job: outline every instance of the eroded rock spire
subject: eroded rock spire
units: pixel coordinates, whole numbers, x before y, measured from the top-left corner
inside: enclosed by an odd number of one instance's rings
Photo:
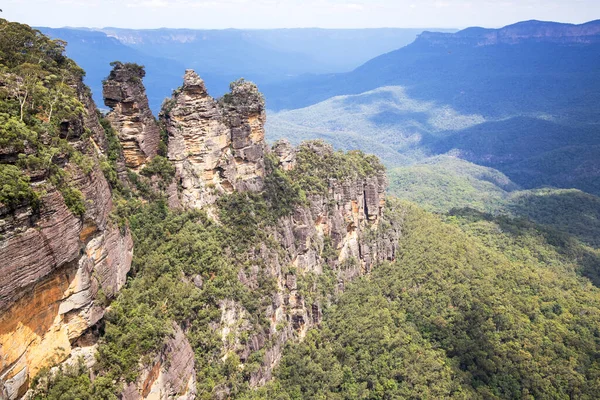
[[[192,70],[186,70],[182,88],[174,92],[173,97],[164,103],[161,113],[161,119],[169,136],[168,157],[175,165],[181,191],[181,202],[184,207],[199,208],[214,203],[219,193],[238,191],[259,191],[263,189],[265,171],[264,160],[265,147],[264,136],[264,127],[266,116],[263,99],[256,86],[252,83],[241,80],[231,84],[231,92],[219,100],[212,99],[207,92],[202,79]]]
[[[138,170],[157,154],[160,140],[160,131],[155,119],[149,107],[146,92],[142,80],[145,75],[144,68],[135,64],[114,62],[112,71],[103,86],[104,104],[112,109],[106,116],[117,133],[122,146],[126,165],[134,170]]]

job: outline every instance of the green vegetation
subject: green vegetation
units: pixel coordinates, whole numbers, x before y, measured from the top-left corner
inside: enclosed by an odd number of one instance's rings
[[[514,219],[504,215],[495,216],[467,208],[463,209],[452,210],[448,215],[448,221],[459,225],[464,230],[481,240],[486,246],[499,250],[513,261],[522,260],[528,262],[535,261],[548,267],[554,267],[561,264],[565,270],[573,271],[590,279],[596,286],[600,287],[600,249],[591,247],[565,232],[551,226],[539,225],[525,218]]]
[[[164,182],[170,182],[175,175],[175,167],[171,164],[169,160],[163,156],[157,155],[145,166],[140,173],[145,176],[150,177],[155,175],[160,177]]]
[[[270,215],[276,220],[284,216],[290,215],[296,206],[307,203],[306,193],[299,184],[291,178],[289,174],[277,167],[277,161],[274,156],[269,154],[265,157],[266,167],[266,171],[264,197],[271,206]]]
[[[144,66],[134,63],[126,62],[128,63],[123,63],[119,61],[114,61],[110,63],[111,67],[115,68],[121,70],[128,70],[131,74],[129,80],[134,83],[140,83],[145,76],[146,72]],[[111,71],[111,77],[114,72]]]
[[[65,202],[70,211],[79,216],[83,216],[86,210],[85,201],[83,195],[80,190],[76,189],[69,185],[65,185],[59,188]]]
[[[290,347],[277,372],[277,381],[254,395],[258,398],[301,399],[472,398],[595,398],[600,389],[598,352],[599,348],[600,292],[573,271],[575,261],[560,254],[557,247],[534,236],[534,230],[513,225],[516,230],[508,234],[490,226],[483,235],[477,228],[481,221],[473,222],[456,216],[447,223],[413,206],[402,205],[407,210],[397,262],[377,267],[371,276],[354,284],[325,316],[323,330],[311,332],[303,343]]]
[[[165,192],[176,172],[164,155],[157,156],[138,174],[127,170],[128,182],[120,182],[117,172],[122,155],[117,135],[102,118],[108,146],[107,155],[101,159],[102,170],[113,188],[114,221],[132,233],[135,248],[129,281],[115,299],[101,291],[96,301],[110,307],[99,329],[97,361],[91,374],[83,363],[40,372],[32,383],[33,399],[117,399],[125,384],[134,382],[163,356],[166,343],[176,330],[183,330],[194,351],[198,398],[280,399],[400,399],[404,398],[513,399],[594,399],[600,392],[600,298],[599,199],[575,190],[520,191],[504,174],[449,157],[440,157],[392,172],[395,192],[448,214],[434,215],[408,204],[388,199],[385,216],[371,229],[361,230],[359,239],[383,236],[394,222],[402,232],[394,260],[373,266],[372,273],[344,286],[346,291],[337,300],[338,274],[326,265],[322,274],[297,270],[274,232],[281,218],[293,215],[298,206],[309,206],[314,195],[327,195],[331,182],[379,177],[385,170],[377,158],[358,151],[338,152],[320,140],[300,145],[294,170],[282,171],[273,156],[267,156],[264,192],[222,195],[211,212],[168,209]],[[75,122],[84,111],[76,93],[83,72],[64,56],[64,43],[49,40],[25,26],[0,21],[0,49],[0,144],[5,151],[0,168],[0,202],[11,210],[26,204],[37,208],[44,190],[50,185],[60,191],[68,208],[83,218],[86,208],[84,196],[72,183],[74,177],[91,173],[94,163],[86,154],[89,132],[75,130]],[[402,126],[401,138],[391,152],[404,148],[407,160],[423,160],[424,152],[413,145],[422,131],[438,139],[481,123],[478,115],[462,115],[449,108],[409,99],[401,89],[385,89],[352,98],[337,99],[349,112],[362,111],[364,115],[349,123]],[[273,305],[278,286],[275,271],[296,276],[298,294],[307,305],[323,304],[323,322],[299,343],[289,343],[272,382],[257,390],[250,383],[275,342],[268,338],[273,322],[264,311]],[[338,255],[329,236],[310,245],[340,271],[357,267],[356,258],[337,264]],[[143,78],[142,66],[116,63],[134,71],[132,79]],[[372,109],[370,96],[386,100]],[[415,114],[406,126],[399,123],[409,114]],[[463,137],[465,143],[476,143],[481,138]],[[221,326],[232,323],[229,334],[222,333]],[[231,306],[236,317],[222,317]],[[385,110],[390,100],[397,109]],[[261,340],[260,351],[251,345]]]
[[[445,212],[453,208],[470,207],[484,211],[490,211],[498,210],[501,205],[505,203],[511,191],[518,189],[508,178],[499,172],[490,168],[479,166],[457,158],[445,156],[441,156],[428,159],[420,163],[405,167],[394,168],[388,171],[390,184],[389,193],[394,196],[414,202],[431,211]]]
[[[33,390],[32,397],[35,400],[92,400],[96,399],[117,400],[113,392],[114,387],[112,383],[104,377],[99,377],[95,379],[93,385],[85,365],[81,358],[76,365],[59,367],[57,371],[52,371],[45,369],[41,371],[32,383]]]
[[[67,183],[66,177],[71,173],[90,173],[92,164],[90,159],[85,153],[85,132],[79,132],[76,127],[84,109],[78,98],[77,89],[84,73],[75,63],[64,55],[65,42],[57,40],[51,40],[25,25],[0,20],[0,84],[0,146],[4,149],[8,164],[1,164],[2,188],[0,200],[11,208],[28,203],[34,207],[45,189],[44,185],[33,186],[28,175],[45,176],[61,193],[72,212],[78,215],[84,215],[85,206],[81,193]],[[80,136],[84,146],[76,148],[69,142]],[[65,161],[71,161],[70,165],[80,171],[64,172]]]
[[[431,158],[413,166],[396,168],[389,171],[390,188],[389,193],[402,199],[413,201],[428,210],[443,213],[456,209],[469,208],[493,214],[527,218],[536,223],[568,234],[588,245],[596,248],[600,248],[600,198],[574,189],[556,189],[548,188],[532,190],[521,190],[504,175],[493,169],[476,165],[460,159],[444,156]]]
[[[14,208],[24,203],[31,204],[36,208],[39,201],[39,194],[32,189],[29,183],[30,180],[28,176],[22,174],[22,172],[17,166],[0,164],[0,181],[2,184],[0,187],[0,202],[10,208]]]
[[[338,179],[363,177],[381,172],[383,168],[376,160],[359,152],[335,153],[321,142],[304,144],[299,154],[297,171],[289,172],[281,171],[272,155],[266,158],[267,173],[264,192],[258,194],[234,192],[218,199],[218,223],[213,222],[203,211],[176,211],[168,209],[161,187],[173,177],[172,165],[159,155],[141,171],[141,176],[130,172],[130,180],[137,190],[130,193],[114,192],[116,208],[114,217],[122,226],[127,225],[133,234],[135,249],[130,281],[111,304],[99,346],[95,373],[104,389],[118,395],[124,384],[137,380],[143,367],[151,367],[174,329],[174,324],[185,326],[188,339],[195,351],[199,399],[212,399],[218,390],[227,390],[233,398],[250,392],[249,376],[260,367],[265,350],[256,351],[241,361],[235,352],[224,349],[219,327],[223,301],[233,301],[245,310],[245,322],[237,336],[243,346],[253,335],[266,333],[270,326],[264,311],[271,303],[276,284],[269,265],[252,255],[262,244],[275,253],[281,251],[280,244],[272,239],[272,232],[281,217],[292,215],[296,206],[307,204],[305,190],[325,190],[328,174]],[[315,301],[329,302],[337,284],[334,271],[327,267],[323,275],[310,274],[298,275],[299,290],[310,304]],[[101,390],[87,378],[68,373],[49,379],[49,387],[81,386],[82,394]],[[244,286],[238,278],[240,273],[254,276],[256,287]],[[330,244],[322,250],[325,257],[337,259],[336,251]],[[156,186],[149,183],[149,177],[157,177],[164,183]],[[311,187],[310,176],[317,177],[317,186]],[[325,151],[325,161],[317,156]],[[114,161],[119,153],[115,148]],[[238,368],[243,361],[244,369]]]
[[[117,161],[122,158],[122,149],[117,134],[112,127],[107,119],[103,117],[101,113],[97,111],[97,116],[100,123],[104,130],[105,136],[107,143],[107,150],[105,159],[101,160],[100,166],[105,177],[111,186],[112,187],[118,189],[122,189],[122,183],[119,181],[117,171]]]
[[[567,233],[593,247],[600,248],[600,198],[577,190],[555,189],[541,189],[529,191],[517,192],[511,195],[509,202],[502,207],[499,211],[512,215],[526,217],[537,223],[550,226]]]
[[[98,351],[94,382],[90,382],[87,370],[71,371],[46,379],[36,387],[37,392],[50,398],[65,388],[67,393],[81,393],[82,398],[115,398],[126,382],[134,382],[139,376],[141,367],[152,366],[173,329],[173,323],[186,324],[188,339],[195,351],[197,364],[199,399],[211,399],[214,387],[219,386],[234,388],[234,393],[248,389],[249,372],[232,374],[231,370],[238,371],[237,366],[230,366],[235,357],[226,362],[222,361],[222,340],[216,328],[221,317],[220,305],[223,300],[235,300],[248,311],[250,322],[256,326],[253,330],[259,333],[265,324],[261,319],[259,309],[264,308],[270,300],[268,296],[274,289],[265,271],[260,273],[260,290],[252,291],[238,281],[237,276],[239,268],[226,253],[223,246],[225,231],[213,223],[200,211],[180,212],[170,211],[161,200],[145,206],[132,199],[127,205],[121,204],[119,212],[126,214],[136,247],[132,269],[133,278],[111,305]],[[203,283],[199,288],[190,281],[199,276]]]
[[[345,153],[341,151],[335,152],[330,145],[320,140],[315,140],[302,143],[298,148],[297,155],[297,165],[290,173],[291,180],[307,193],[327,194],[330,179],[336,179],[340,181],[351,179],[364,178],[368,176],[376,176],[384,172],[385,168],[377,157],[356,150]]]

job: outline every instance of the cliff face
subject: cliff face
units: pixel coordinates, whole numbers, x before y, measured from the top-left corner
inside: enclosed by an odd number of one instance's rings
[[[385,209],[385,194],[387,180],[383,172],[361,177],[351,177],[339,179],[329,179],[327,192],[308,195],[306,203],[296,206],[291,215],[280,218],[275,226],[269,230],[269,236],[273,238],[276,244],[259,243],[250,253],[249,262],[257,265],[249,271],[240,270],[238,277],[241,283],[254,290],[260,289],[260,263],[276,281],[276,289],[271,295],[270,304],[264,312],[270,323],[269,331],[256,330],[250,325],[251,318],[241,305],[231,301],[221,304],[221,319],[219,327],[223,342],[223,350],[226,358],[235,353],[244,364],[254,352],[265,350],[259,368],[251,374],[249,384],[254,387],[263,385],[271,379],[273,370],[281,359],[286,343],[303,339],[309,329],[316,327],[322,322],[322,305],[331,303],[349,281],[368,273],[377,263],[394,260],[401,231],[399,218],[387,216]],[[297,163],[296,156],[297,150],[284,141],[274,144],[272,152],[277,158],[281,169],[293,171]],[[309,142],[301,145],[304,151],[309,151],[317,157],[326,157],[334,154],[332,146]],[[249,335],[249,339],[243,345],[240,337]],[[225,390],[218,398],[225,398],[229,393]],[[332,286],[322,287],[324,281],[329,281]]]
[[[235,190],[256,192],[262,190],[265,171],[264,164],[264,130],[265,116],[264,101],[253,84],[242,82],[232,83],[232,91],[221,100],[217,101],[208,95],[203,81],[191,70],[186,70],[183,87],[175,93],[172,99],[166,102],[161,113],[161,119],[169,136],[168,143],[168,158],[175,165],[179,184],[182,206],[190,208],[201,208],[215,202],[219,193],[229,193]]]
[[[277,290],[271,294],[271,305],[264,311],[271,324],[268,332],[261,332],[252,325],[252,317],[239,303],[225,300],[221,305],[221,318],[218,330],[222,336],[224,360],[235,353],[244,364],[253,353],[264,350],[260,368],[251,374],[250,385],[259,387],[271,379],[273,369],[281,358],[283,349],[288,341],[302,339],[308,330],[321,322],[322,301],[329,302],[344,288],[344,283],[370,271],[375,263],[394,259],[400,230],[396,222],[391,223],[384,218],[385,193],[387,182],[384,172],[369,175],[329,180],[327,193],[309,195],[305,204],[298,205],[290,216],[282,217],[269,231],[277,244],[258,243],[248,255],[247,263],[264,265],[277,283]],[[278,142],[270,151],[264,140],[265,111],[263,98],[253,84],[241,81],[232,83],[230,92],[218,101],[208,95],[204,83],[195,72],[188,70],[185,74],[183,86],[162,106],[161,121],[168,134],[168,158],[175,165],[178,190],[178,201],[173,201],[174,194],[170,192],[170,205],[177,204],[187,209],[199,208],[211,210],[219,197],[234,192],[259,192],[265,188],[265,157],[271,152],[282,171],[293,172],[297,163],[296,150],[286,142]],[[337,282],[328,295],[308,298],[305,288],[298,288],[298,282],[325,274]],[[260,267],[248,271],[240,270],[238,277],[240,282],[253,290],[259,290]],[[333,148],[320,143],[303,145],[318,158],[333,157]],[[215,388],[215,398],[226,398],[229,394],[229,388]],[[143,388],[143,378],[134,386]]]
[[[299,150],[282,141],[269,150],[264,139],[265,102],[254,84],[241,80],[233,83],[230,92],[218,101],[209,96],[202,80],[191,70],[185,71],[184,84],[164,105],[160,118],[168,137],[168,160],[157,156],[160,142],[159,127],[149,111],[143,83],[144,69],[133,64],[117,63],[104,85],[105,103],[113,109],[107,116],[122,145],[123,157],[115,155],[116,138],[100,124],[94,105],[74,63],[70,65],[76,78],[68,83],[71,103],[58,121],[30,106],[30,135],[0,148],[0,173],[14,178],[15,195],[2,193],[11,202],[0,207],[0,399],[23,398],[38,372],[60,364],[77,365],[80,355],[88,369],[94,365],[96,352],[106,355],[104,347],[126,318],[101,322],[111,302],[125,283],[132,261],[134,243],[125,222],[118,226],[113,220],[132,222],[151,201],[168,198],[171,208],[204,209],[208,215],[162,210],[167,215],[189,218],[192,225],[203,227],[209,245],[213,239],[226,247],[213,262],[213,273],[196,264],[190,271],[175,262],[172,279],[186,292],[177,305],[203,300],[182,314],[167,314],[170,298],[162,304],[158,323],[148,328],[161,339],[126,360],[139,378],[127,383],[123,374],[111,375],[101,361],[91,379],[110,377],[113,392],[126,400],[157,399],[193,399],[198,395],[224,399],[236,394],[237,382],[256,387],[269,381],[287,342],[302,340],[310,328],[321,324],[323,306],[332,303],[346,282],[370,271],[375,263],[394,259],[400,231],[397,220],[386,216],[384,195],[387,182],[381,165],[366,168],[370,160],[364,155],[346,156],[319,142],[304,144]],[[255,239],[239,246],[221,235],[235,235],[241,221],[226,215],[248,211],[237,200],[252,202],[251,209],[267,221],[253,221]],[[301,167],[300,179],[312,183],[311,166],[297,154],[306,154],[313,160],[331,159],[342,164],[318,176],[318,189],[306,186],[309,196],[293,179]],[[180,250],[194,259],[205,257],[204,239],[197,239],[188,249],[174,249],[173,258]],[[135,267],[138,279],[147,267],[161,279],[168,276],[149,261]],[[47,390],[56,376],[54,367],[32,391]],[[230,361],[234,368],[245,371],[232,379],[221,374]],[[128,290],[113,306],[113,312],[126,311]],[[0,102],[7,98],[2,86],[14,78],[0,76]],[[36,156],[53,154],[42,169]],[[214,386],[201,380],[210,371],[215,375]],[[236,205],[229,212],[218,208],[229,201]],[[175,234],[176,224],[165,230],[163,236]],[[114,210],[113,193],[121,206]],[[144,283],[154,290],[155,279]],[[125,165],[140,175],[126,173]],[[197,323],[194,313],[205,316]],[[15,171],[28,177],[20,181]],[[163,245],[161,235],[153,244]],[[61,85],[48,90],[66,90]]]
[[[144,166],[147,162],[157,154],[160,138],[160,130],[149,107],[145,89],[142,80],[145,74],[143,68],[133,64],[116,63],[108,78],[103,85],[103,94],[105,105],[110,107],[112,111],[108,113],[106,117],[117,132],[123,149],[123,153],[127,167],[137,170]]]
[[[74,348],[79,347],[78,339],[102,318],[106,309],[106,299],[114,298],[124,283],[131,264],[133,241],[128,231],[120,229],[109,221],[112,204],[110,188],[99,167],[95,149],[102,149],[102,142],[92,145],[81,138],[87,126],[100,139],[103,133],[96,118],[95,113],[84,112],[78,120],[67,121],[73,138],[71,144],[92,159],[91,169],[87,174],[72,162],[63,165],[70,178],[68,183],[81,192],[86,205],[86,212],[80,217],[69,210],[61,193],[44,175],[35,176],[37,186],[45,188],[39,212],[29,204],[22,204],[14,210],[5,205],[0,205],[0,304],[0,397],[15,399],[24,394],[31,380],[41,368],[51,366],[68,358]],[[93,105],[86,92],[79,91],[84,105]]]
[[[171,399],[184,400],[191,400],[196,398],[196,381],[194,355],[194,351],[186,338],[185,334],[178,325],[173,324],[174,334],[170,337],[160,353],[155,359],[151,367],[146,369],[138,381],[127,385],[122,394],[122,400],[138,400],[142,399],[163,400]]]
[[[96,337],[87,335],[105,314],[108,301],[114,298],[123,285],[131,265],[133,244],[129,230],[112,223],[109,217],[113,207],[111,190],[99,164],[108,150],[108,144],[89,91],[83,83],[81,70],[63,54],[64,44],[52,41],[25,25],[0,20],[1,38],[0,104],[3,112],[0,122],[0,315],[0,399],[16,399],[24,395],[33,379],[41,369],[53,366],[76,354],[90,354]]]

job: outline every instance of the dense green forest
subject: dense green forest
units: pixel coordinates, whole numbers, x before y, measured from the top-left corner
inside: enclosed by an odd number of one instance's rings
[[[0,164],[0,203],[12,208],[25,202],[37,207],[43,188],[34,189],[30,175],[47,178],[49,182],[60,190],[69,208],[76,214],[83,215],[85,207],[81,193],[69,183],[69,177],[81,172],[88,173],[93,163],[85,153],[85,146],[76,149],[71,142],[78,129],[65,121],[76,121],[84,106],[77,97],[76,85],[85,72],[64,55],[65,42],[50,39],[24,25],[9,23],[5,20],[0,20],[0,146],[3,150],[4,160]],[[65,169],[60,166],[67,161],[72,161],[76,169]],[[19,155],[13,160],[13,154]],[[23,174],[23,169],[29,173]]]
[[[493,398],[571,398],[594,399],[600,389],[600,363],[598,356],[600,345],[600,290],[576,273],[586,261],[564,253],[564,247],[551,236],[540,233],[533,224],[504,218],[499,220],[474,212],[440,218],[403,202],[396,205],[405,212],[403,237],[400,242],[400,254],[395,262],[382,265],[348,289],[336,305],[327,310],[322,329],[311,332],[303,343],[290,346],[278,370],[276,381],[257,393],[251,398],[306,399]],[[596,252],[594,263],[598,265],[599,258]]]

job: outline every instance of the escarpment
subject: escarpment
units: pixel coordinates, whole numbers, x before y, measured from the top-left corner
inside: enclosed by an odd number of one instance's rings
[[[178,321],[171,336],[155,354],[152,362],[144,367],[137,379],[124,388],[123,397],[129,399],[191,397],[191,376],[197,374],[198,393],[212,392],[211,398],[227,398],[235,395],[234,385],[215,380],[215,387],[207,388],[203,371],[239,360],[240,368],[246,368],[246,383],[253,388],[269,382],[288,342],[302,340],[308,331],[321,323],[323,308],[331,304],[349,281],[370,271],[377,263],[394,260],[400,231],[400,220],[385,211],[385,193],[387,182],[383,167],[376,158],[358,152],[342,154],[323,142],[308,142],[295,149],[285,141],[276,143],[271,150],[266,144],[264,136],[265,111],[263,98],[254,84],[241,80],[231,84],[231,92],[219,99],[210,97],[201,78],[189,69],[184,75],[184,83],[163,106],[159,121],[168,135],[168,160],[175,168],[174,180],[164,194],[172,208],[184,213],[203,210],[220,225],[225,234],[237,236],[241,230],[254,237],[238,237],[242,243],[224,244],[227,262],[233,264],[236,280],[263,305],[257,309],[232,295],[218,299],[214,313],[221,316],[211,321],[205,329],[220,338],[221,345],[198,353],[194,363],[186,362],[165,364],[165,359],[186,357],[165,354],[175,347],[167,344],[181,332],[194,338],[199,334],[186,317]],[[205,283],[218,278],[214,273],[208,275],[183,273],[183,281],[193,284],[192,291],[203,292]],[[169,368],[183,368],[181,374],[187,378],[173,383]],[[267,212],[256,220],[257,212]],[[193,257],[205,257],[201,252]]]
[[[387,180],[382,170],[370,176],[336,179],[328,178],[326,192],[309,194],[307,206],[297,208],[292,215],[281,219],[278,226],[280,241],[289,253],[292,264],[301,270],[322,271],[322,264],[326,260],[319,260],[318,254],[326,244],[339,254],[329,261],[335,267],[356,261],[351,274],[347,271],[343,274],[349,278],[358,274],[371,271],[372,263],[394,259],[397,238],[386,241],[370,241],[365,235],[368,230],[376,229],[384,215],[385,195]],[[301,145],[301,151],[310,152],[319,157],[331,156],[334,152],[330,145],[308,142]],[[283,154],[279,159],[280,165],[284,168],[290,163],[289,154]],[[274,148],[281,148],[281,144],[277,143]]]
[[[263,100],[255,85],[248,82],[240,81],[232,84],[231,92],[218,101],[208,95],[203,81],[193,70],[186,70],[183,86],[175,92],[172,98],[164,103],[161,113],[161,120],[168,134],[168,158],[176,167],[176,178],[181,189],[180,193],[182,206],[189,208],[201,208],[215,202],[219,194],[239,191],[259,192],[263,187],[265,170],[264,163],[264,125],[266,118]]]
[[[63,126],[68,125],[75,127],[71,131],[71,145],[80,150],[90,164],[83,169],[74,162],[65,160],[63,167],[67,177],[61,185],[68,185],[68,191],[55,186],[46,173],[26,172],[42,194],[38,206],[25,202],[16,206],[0,205],[0,308],[0,393],[8,399],[18,398],[24,394],[31,380],[41,369],[65,360],[78,345],[77,340],[102,318],[106,310],[106,300],[114,298],[124,283],[131,264],[133,241],[127,229],[121,229],[108,219],[112,208],[111,190],[99,167],[95,146],[82,138],[84,125],[76,121],[64,121]],[[74,194],[80,192],[85,211],[78,216],[67,205],[72,199],[64,197]],[[83,120],[96,118],[94,114],[85,114]]]
[[[52,41],[27,26],[0,20],[3,36],[1,40],[3,69],[0,73],[0,104],[4,114],[0,119],[0,174],[2,182],[0,190],[0,398],[13,400],[22,397],[39,371],[57,364],[94,346],[95,336],[85,339],[105,314],[107,305],[123,286],[132,261],[133,240],[128,229],[114,224],[109,216],[113,209],[111,189],[100,166],[108,147],[89,89],[83,84],[81,70],[63,54],[64,44]],[[10,48],[5,46],[7,39],[11,44]]]
[[[133,64],[116,62],[109,76],[103,83],[104,104],[112,109],[106,116],[117,133],[123,149],[123,153],[127,167],[137,170],[144,166],[151,159],[157,155],[160,139],[160,130],[149,107],[146,92],[142,80],[145,75],[143,67]]]
[[[395,259],[398,239],[401,233],[401,217],[385,211],[385,191],[387,187],[387,180],[382,168],[363,174],[340,174],[318,173],[319,166],[311,163],[308,159],[317,158],[327,163],[335,163],[334,159],[347,157],[334,152],[332,147],[322,142],[307,142],[294,149],[284,140],[273,145],[273,154],[277,156],[278,167],[289,172],[294,179],[301,181],[311,175],[323,178],[324,190],[317,190],[307,193],[305,202],[297,205],[290,214],[279,218],[271,232],[279,247],[257,249],[254,254],[266,261],[277,283],[277,289],[272,295],[271,305],[267,307],[266,314],[272,323],[269,335],[257,334],[241,353],[241,360],[245,359],[244,355],[263,348],[267,342],[272,344],[265,353],[261,368],[251,376],[250,382],[253,387],[263,385],[271,379],[273,369],[281,358],[285,344],[291,340],[301,340],[309,329],[319,326],[322,319],[322,307],[335,301],[335,297],[344,289],[344,285],[357,277],[369,273],[375,264]],[[239,277],[245,285],[252,285],[252,277],[243,274]]]

